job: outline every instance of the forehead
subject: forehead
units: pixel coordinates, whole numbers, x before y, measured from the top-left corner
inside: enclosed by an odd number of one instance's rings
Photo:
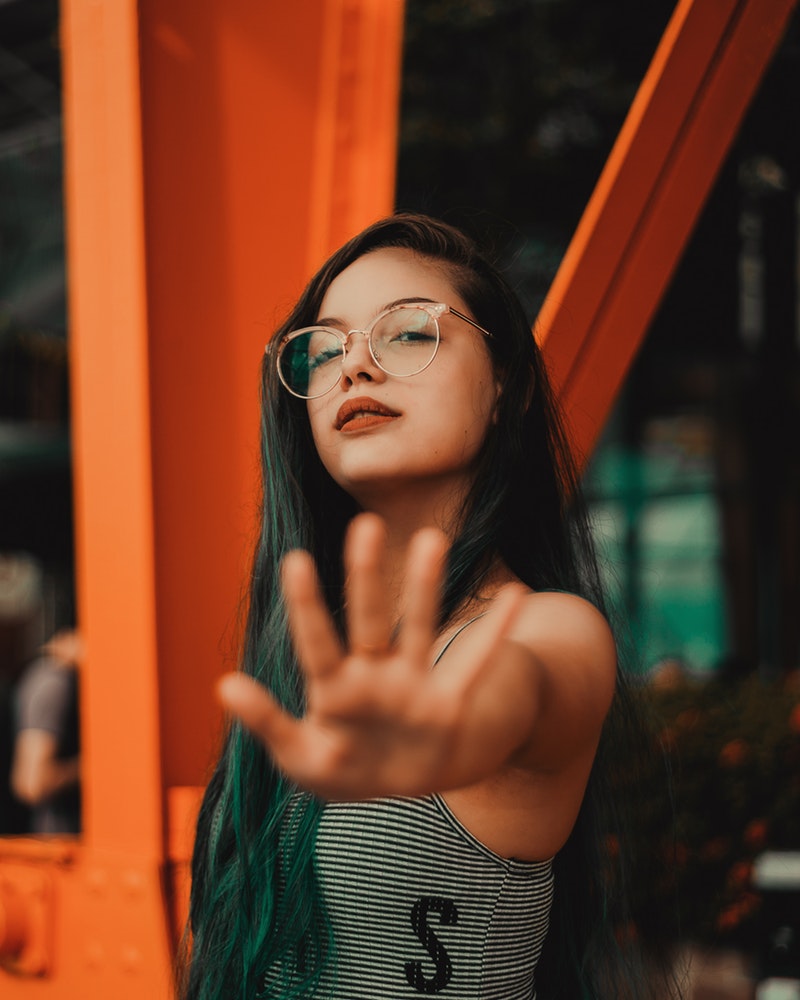
[[[423,257],[409,250],[394,248],[386,248],[370,252],[352,263],[332,281],[321,303],[319,316],[340,318],[354,324],[365,324],[390,303],[400,299],[414,297],[444,302],[457,308],[467,310],[444,266],[437,261]]]

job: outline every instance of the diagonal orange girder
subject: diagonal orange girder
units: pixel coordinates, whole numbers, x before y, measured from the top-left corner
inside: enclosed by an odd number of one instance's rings
[[[680,0],[639,90],[538,317],[536,333],[545,350],[571,429],[578,461],[590,453],[674,269],[760,79],[781,38],[797,0]]]

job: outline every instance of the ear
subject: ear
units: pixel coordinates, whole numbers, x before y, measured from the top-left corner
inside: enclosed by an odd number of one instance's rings
[[[492,410],[491,421],[492,425],[496,426],[498,421],[498,405],[503,391],[502,372],[494,378],[495,398],[494,405]]]

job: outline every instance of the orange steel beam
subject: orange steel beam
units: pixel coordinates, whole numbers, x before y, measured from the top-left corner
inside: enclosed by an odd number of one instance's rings
[[[0,922],[12,912],[16,938],[2,947],[0,993],[4,998],[140,996],[144,984],[167,996],[171,977],[170,931],[163,891],[163,822],[158,705],[155,580],[140,124],[137,4],[132,0],[103,3],[67,0],[62,5],[63,88],[65,116],[67,239],[70,286],[70,346],[76,523],[78,612],[86,644],[80,691],[83,809],[83,836],[51,842],[0,840]]]
[[[152,412],[156,434],[153,440],[162,756],[169,814],[170,858],[178,878],[176,923],[182,919],[197,786],[203,785],[221,719],[212,688],[224,665],[235,664],[236,614],[254,522],[258,436],[258,371],[264,343],[312,273],[334,246],[393,207],[403,10],[402,0],[308,0],[301,4],[267,4],[244,0],[201,6],[193,0],[141,0],[141,37]]]
[[[319,105],[312,163],[311,202],[311,227],[309,232],[307,266],[309,274],[316,270],[331,252],[373,219],[376,208],[388,215],[394,204],[397,138],[397,112],[400,96],[403,0],[374,0],[368,5],[339,0],[326,6],[320,58]]]
[[[84,844],[93,848],[129,850],[156,860],[162,856],[160,747],[157,707],[155,576],[143,211],[136,2],[92,4],[67,1],[62,6],[68,255],[70,274],[70,366],[72,394],[72,437],[77,514],[76,521],[78,609],[87,647],[85,670],[81,681],[83,815]]]
[[[537,319],[536,333],[546,352],[571,428],[577,459],[590,453],[727,152],[764,71],[781,38],[797,0],[680,0],[675,10]]]
[[[223,667],[235,664],[240,599],[254,526],[258,452],[258,371],[264,344],[318,264],[346,236],[392,210],[403,8],[400,0],[308,0],[290,5],[238,0],[198,5],[195,0],[140,0],[148,303],[150,342],[154,493],[162,752],[165,788],[203,784],[220,719],[212,688]]]

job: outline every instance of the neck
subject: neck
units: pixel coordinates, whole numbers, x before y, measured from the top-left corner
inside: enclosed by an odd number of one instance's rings
[[[360,490],[355,498],[363,509],[378,514],[385,523],[387,533],[386,568],[390,600],[396,617],[399,617],[408,546],[414,534],[425,527],[435,527],[444,532],[452,543],[455,536],[458,520],[468,487],[464,484],[420,482],[400,483],[395,481],[387,486],[370,484],[369,488]]]
[[[454,541],[469,484],[446,482],[438,488],[429,482],[399,485],[395,482],[390,489],[364,492],[356,498],[364,509],[379,514],[385,523],[387,531],[386,568],[390,602],[396,622],[400,617],[408,547],[413,535],[424,527],[436,527],[447,535],[451,543]],[[476,613],[482,601],[494,595],[499,587],[514,578],[502,561],[495,560],[488,572],[479,594],[459,609],[451,624]]]

